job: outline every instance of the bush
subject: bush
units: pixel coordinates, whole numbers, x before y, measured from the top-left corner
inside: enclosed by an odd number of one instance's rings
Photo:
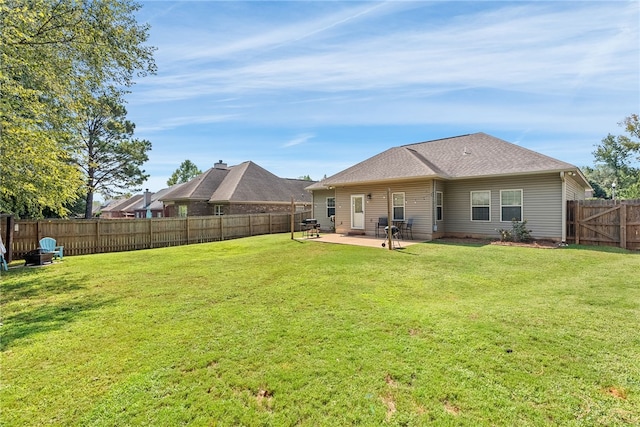
[[[527,220],[520,222],[513,218],[512,223],[512,229],[495,229],[500,235],[502,241],[525,242],[529,242],[533,240],[531,234],[531,230],[527,229],[526,224]]]

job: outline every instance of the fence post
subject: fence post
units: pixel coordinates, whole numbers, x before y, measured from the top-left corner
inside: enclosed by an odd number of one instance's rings
[[[627,249],[627,209],[629,205],[625,203],[621,203],[620,208],[620,247],[626,249]]]
[[[148,246],[150,249],[153,248],[153,233],[152,224],[152,220],[153,219],[149,218],[149,244]]]
[[[574,218],[575,240],[575,244],[578,245],[580,244],[580,232],[581,234],[580,226],[580,222],[582,219],[582,201],[578,201],[576,205],[574,205]]]
[[[95,236],[96,240],[94,246],[94,251],[98,253],[102,252],[101,248],[100,231],[100,221],[98,218],[96,221],[96,232]]]

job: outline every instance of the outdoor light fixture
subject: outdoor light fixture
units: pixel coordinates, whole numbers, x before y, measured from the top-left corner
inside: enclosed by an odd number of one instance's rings
[[[370,193],[368,194],[367,195],[367,199],[370,200],[372,199],[372,194]]]
[[[612,198],[614,201],[616,197],[615,193],[616,189],[616,184],[614,181],[611,185],[612,189]]]

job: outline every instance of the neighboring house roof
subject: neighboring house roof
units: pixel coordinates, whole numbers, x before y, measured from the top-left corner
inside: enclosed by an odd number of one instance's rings
[[[280,178],[250,160],[235,166],[223,167],[217,165],[190,181],[183,184],[178,188],[158,197],[158,200],[167,201],[195,200],[212,202],[289,202],[293,195],[295,202],[311,202],[311,195],[305,189],[311,181]]]
[[[147,207],[145,206],[144,193],[142,199],[137,202],[133,207],[134,210],[148,210],[146,209],[155,210],[162,210],[164,207],[164,203],[159,199],[167,194],[178,189],[186,183],[182,183],[180,184],[176,184],[172,186],[162,189],[155,193],[151,193],[150,202]]]
[[[460,179],[507,175],[516,175],[577,170],[575,166],[483,133],[476,133],[407,145],[392,148],[355,165],[306,188],[312,190],[339,185],[419,178]],[[587,180],[580,174],[585,186],[589,187]]]
[[[170,191],[159,198],[159,200],[167,201],[184,200],[197,200],[208,201],[213,193],[221,184],[229,172],[229,169],[216,167],[208,170],[189,181]]]
[[[251,161],[247,161],[232,167],[223,181],[211,196],[209,202],[287,202],[293,196],[295,201],[304,201],[311,202],[311,195],[304,189],[309,185],[309,181],[280,178]]]
[[[134,210],[133,206],[135,206],[143,197],[143,195],[135,195],[129,198],[117,200],[105,207],[101,209],[101,212],[133,212]]]

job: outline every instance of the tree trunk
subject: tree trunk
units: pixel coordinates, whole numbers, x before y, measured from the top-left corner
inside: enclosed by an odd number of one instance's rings
[[[91,219],[92,217],[93,200],[94,194],[92,190],[87,191],[86,201],[85,214],[85,219]]]

